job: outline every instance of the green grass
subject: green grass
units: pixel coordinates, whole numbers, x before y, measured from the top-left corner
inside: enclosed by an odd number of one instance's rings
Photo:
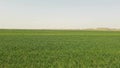
[[[114,31],[92,31],[66,30],[0,30],[0,68],[120,68],[120,32]]]

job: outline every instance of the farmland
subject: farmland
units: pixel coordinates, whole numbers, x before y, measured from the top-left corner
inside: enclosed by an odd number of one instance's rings
[[[0,68],[119,68],[120,66],[120,32],[118,31],[92,31],[74,30],[0,30]]]

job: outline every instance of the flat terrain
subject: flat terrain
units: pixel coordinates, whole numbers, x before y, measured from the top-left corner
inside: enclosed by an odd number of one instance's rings
[[[114,31],[89,31],[71,30],[0,30],[0,68],[120,68],[120,32]]]

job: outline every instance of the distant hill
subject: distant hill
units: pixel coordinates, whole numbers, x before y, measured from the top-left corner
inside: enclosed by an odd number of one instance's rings
[[[93,30],[106,31],[120,31],[120,29],[110,28],[88,28],[83,30]]]

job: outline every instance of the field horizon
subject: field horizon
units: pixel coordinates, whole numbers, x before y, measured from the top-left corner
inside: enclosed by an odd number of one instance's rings
[[[101,31],[120,31],[120,28],[114,28],[102,27],[99,27],[95,28],[82,28],[76,29],[72,28],[74,29],[70,28],[72,29],[68,28],[69,29],[65,28],[67,29],[60,28],[62,29],[54,29],[56,28],[52,29],[47,28],[49,29],[39,29],[35,28],[37,29],[24,28],[23,29],[19,28],[0,28],[0,30],[88,30],[93,31],[91,30],[95,31],[93,30],[98,31],[96,30]]]

